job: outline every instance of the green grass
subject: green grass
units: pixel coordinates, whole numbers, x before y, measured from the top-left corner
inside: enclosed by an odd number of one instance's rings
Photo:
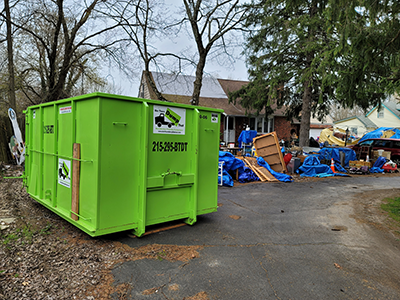
[[[389,216],[393,219],[398,222],[400,222],[400,197],[398,197],[393,199],[389,198],[385,199],[385,201],[386,203],[381,204],[381,208],[389,213]]]

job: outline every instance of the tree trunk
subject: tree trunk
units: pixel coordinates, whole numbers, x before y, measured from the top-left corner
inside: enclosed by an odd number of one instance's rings
[[[300,130],[299,139],[299,146],[302,147],[309,146],[309,136],[310,126],[311,108],[312,88],[310,85],[310,81],[306,81],[304,84],[304,89],[302,105],[301,118]]]
[[[16,111],[16,104],[15,89],[14,72],[13,51],[13,47],[12,30],[11,17],[9,4],[9,0],[4,0],[4,7],[6,15],[6,30],[7,48],[8,60],[9,82],[9,101],[10,107]]]
[[[199,101],[202,84],[204,69],[206,61],[206,54],[200,54],[199,62],[198,62],[196,70],[196,78],[194,82],[194,89],[193,91],[191,104],[196,106],[199,105]]]
[[[167,99],[163,97],[163,96],[159,91],[152,77],[148,67],[146,63],[145,72],[144,70],[145,76],[145,80],[146,80],[148,85],[150,88],[155,94],[158,99],[159,100],[164,101],[168,101]]]

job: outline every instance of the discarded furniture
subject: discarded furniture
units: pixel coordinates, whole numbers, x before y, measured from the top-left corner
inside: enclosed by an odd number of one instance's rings
[[[282,153],[279,144],[276,132],[272,132],[255,138],[253,139],[253,143],[256,149],[257,155],[263,158],[270,166],[274,171],[282,173],[287,171],[286,166],[284,162]]]

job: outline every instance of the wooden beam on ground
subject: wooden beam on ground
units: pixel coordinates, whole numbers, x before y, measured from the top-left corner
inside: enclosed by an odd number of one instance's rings
[[[264,181],[267,180],[271,182],[276,182],[278,181],[267,169],[263,167],[258,165],[256,158],[250,158],[249,157],[245,158],[245,160],[250,167],[251,165],[251,169],[260,177],[261,180],[261,177],[265,178]],[[258,175],[259,173],[260,175],[260,176]]]

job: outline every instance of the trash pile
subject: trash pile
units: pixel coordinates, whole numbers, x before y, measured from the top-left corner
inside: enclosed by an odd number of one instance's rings
[[[280,145],[276,132],[272,132],[264,135],[253,138],[253,142],[249,145],[250,133],[245,134],[241,134],[240,143],[246,143],[248,148],[253,150],[249,153],[245,149],[236,156],[229,152],[220,151],[219,156],[220,163],[223,162],[219,179],[219,184],[226,186],[234,186],[234,178],[241,183],[256,181],[267,182],[292,182],[294,178],[288,174],[296,174],[295,178],[310,177],[321,178],[335,176],[349,176],[352,174],[361,175],[373,173],[398,172],[396,163],[390,160],[390,152],[386,151],[372,151],[371,148],[368,156],[362,158],[359,153],[348,147],[340,146],[332,146],[328,143],[321,144],[320,147],[300,147],[293,145],[290,149]],[[391,128],[382,128],[369,133],[356,141],[361,141],[371,137],[391,135],[395,138],[400,137],[400,130]],[[330,138],[337,142],[340,140],[332,135]],[[343,141],[343,145],[347,144]]]

